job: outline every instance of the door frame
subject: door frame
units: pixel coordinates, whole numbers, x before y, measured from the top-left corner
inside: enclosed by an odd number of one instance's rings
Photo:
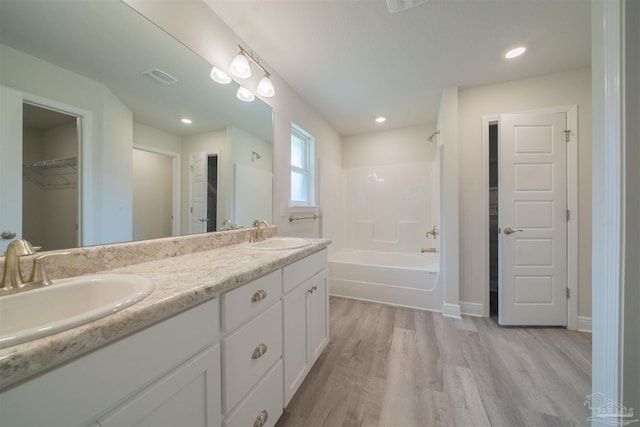
[[[51,110],[57,111],[77,117],[78,136],[79,138],[78,148],[79,152],[78,191],[79,198],[78,209],[78,216],[79,220],[78,229],[78,247],[82,247],[95,244],[93,231],[94,227],[92,185],[93,177],[92,159],[93,153],[93,141],[92,137],[93,129],[92,112],[81,108],[43,97],[24,92],[22,92],[22,103],[27,103]]]
[[[172,218],[172,236],[177,236],[181,235],[181,153],[175,152],[154,147],[142,144],[133,143],[133,149],[150,152],[171,157],[172,161]]]
[[[534,113],[552,114],[557,113],[566,113],[567,128],[571,130],[569,142],[567,144],[567,208],[570,212],[570,217],[567,223],[567,286],[571,297],[567,299],[567,329],[573,330],[584,329],[579,327],[578,320],[578,186],[578,106],[574,104],[565,106],[515,112],[507,112],[503,114]],[[483,221],[484,285],[483,312],[485,317],[490,317],[490,291],[489,246],[490,242],[489,227],[489,125],[499,122],[499,115],[482,116],[482,197]],[[590,325],[584,325],[590,329]]]

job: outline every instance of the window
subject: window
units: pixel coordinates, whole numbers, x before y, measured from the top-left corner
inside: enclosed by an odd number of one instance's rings
[[[314,162],[314,138],[308,133],[293,123],[291,129],[291,205],[313,205],[315,201],[314,198],[314,172],[313,168]]]

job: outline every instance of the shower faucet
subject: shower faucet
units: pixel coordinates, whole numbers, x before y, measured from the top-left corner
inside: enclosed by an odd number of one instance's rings
[[[434,225],[432,230],[426,232],[426,238],[428,239],[430,235],[435,239],[437,238],[437,236],[439,233],[436,226]]]

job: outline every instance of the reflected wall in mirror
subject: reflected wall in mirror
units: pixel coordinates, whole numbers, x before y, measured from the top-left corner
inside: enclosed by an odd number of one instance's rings
[[[27,221],[23,211],[23,165],[28,157],[23,152],[22,108],[25,102],[79,117],[80,152],[77,161],[79,198],[72,210],[79,212],[77,238],[80,246],[219,230],[227,217],[237,226],[249,226],[254,218],[271,220],[272,202],[273,117],[271,107],[259,100],[247,104],[236,99],[237,84],[220,85],[209,79],[211,65],[119,0],[104,0],[99,2],[2,0],[0,19],[0,103],[3,113],[0,119],[0,195],[3,201],[0,211],[0,231],[11,230],[21,239]],[[43,229],[60,229],[54,214],[38,220]],[[45,243],[44,250],[69,246],[69,244]],[[11,240],[0,238],[0,254]],[[47,193],[48,198],[60,199],[55,193]],[[182,117],[190,119],[192,124],[181,123]]]

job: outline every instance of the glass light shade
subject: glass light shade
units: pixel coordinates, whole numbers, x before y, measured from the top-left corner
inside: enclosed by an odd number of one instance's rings
[[[275,92],[273,84],[269,77],[265,75],[259,82],[257,88],[257,93],[262,96],[265,97],[270,97],[274,96]]]
[[[223,84],[227,84],[231,82],[231,78],[225,73],[216,67],[214,66],[211,71],[210,76],[212,80],[218,83]]]
[[[245,88],[241,86],[238,89],[237,94],[237,98],[242,101],[246,102],[250,102],[254,100],[255,96],[252,92]]]
[[[235,76],[241,78],[247,78],[251,76],[251,71],[249,62],[245,55],[240,52],[233,60],[230,66],[230,72]]]

